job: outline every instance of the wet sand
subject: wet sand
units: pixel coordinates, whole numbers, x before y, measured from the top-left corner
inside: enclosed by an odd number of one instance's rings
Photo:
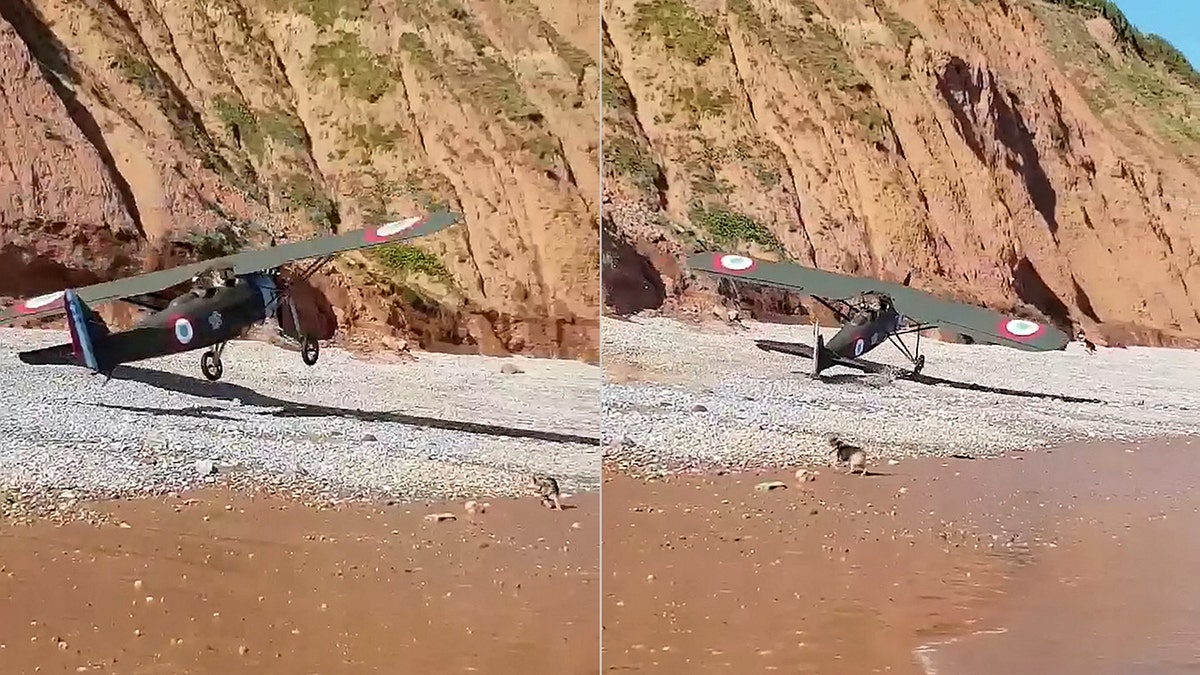
[[[1193,459],[1200,443],[1179,439],[1127,446],[1108,444],[1019,453],[991,460],[907,460],[895,465],[873,466],[874,476],[847,476],[825,467],[815,482],[799,484],[790,472],[678,477],[648,483],[608,472],[604,482],[603,649],[605,672],[958,673],[981,675],[1021,672],[1087,673],[1196,672],[1200,594],[1186,572],[1200,562],[1200,530],[1188,526],[1200,506],[1200,467]],[[767,480],[784,480],[790,487],[760,493],[754,485]]]
[[[461,504],[349,505],[323,510],[272,498],[209,491],[176,498],[103,503],[93,508],[114,514],[113,524],[35,522],[31,525],[0,525],[0,662],[3,673],[130,673],[547,673],[599,673],[598,494],[574,495],[563,512],[541,508],[535,500],[492,500],[488,512],[469,517]],[[456,521],[426,522],[426,513],[455,512]]]

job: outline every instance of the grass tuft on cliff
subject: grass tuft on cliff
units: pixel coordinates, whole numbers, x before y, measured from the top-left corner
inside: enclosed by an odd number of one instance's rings
[[[1113,26],[1119,42],[1149,62],[1161,64],[1189,85],[1200,89],[1200,75],[1184,55],[1166,39],[1154,33],[1143,33],[1136,28],[1112,0],[1044,0],[1049,3],[1075,9],[1082,9],[1103,17]]]
[[[1164,47],[1143,46],[1165,44],[1160,38],[1149,38],[1137,32],[1115,8],[1107,9],[1101,0],[1054,0],[1031,4],[1047,30],[1051,49],[1076,74],[1079,89],[1097,116],[1126,115],[1140,109],[1134,116],[1149,122],[1162,137],[1170,142],[1173,150],[1183,154],[1200,142],[1200,81],[1190,66],[1183,72],[1173,59],[1155,60],[1145,55],[1160,53]],[[1115,28],[1117,45],[1129,54],[1128,58],[1115,59],[1098,46],[1084,22],[1090,17],[1103,17]]]
[[[443,263],[434,255],[413,245],[405,244],[387,244],[376,249],[375,255],[385,268],[394,273],[420,273],[441,281],[451,281],[451,275]]]
[[[701,15],[682,0],[648,0],[637,4],[632,29],[644,38],[655,36],[661,38],[668,51],[696,65],[703,65],[716,55],[723,47],[723,39],[710,18]]]
[[[339,30],[332,41],[316,46],[311,56],[310,67],[313,73],[336,79],[341,87],[355,96],[372,103],[377,101],[392,90],[395,84],[391,71],[382,59],[363,46],[355,34]]]
[[[202,260],[206,260],[235,254],[245,250],[247,243],[245,239],[231,224],[225,224],[211,231],[195,231],[190,233],[184,243]]]
[[[605,136],[603,144],[604,169],[607,174],[626,177],[637,187],[644,192],[651,192],[655,190],[659,170],[648,150],[636,140],[627,136],[610,134]]]
[[[370,0],[270,0],[269,6],[276,10],[286,9],[308,17],[320,28],[330,28],[338,19],[349,20],[356,20],[362,17],[368,6]]]
[[[723,207],[695,207],[690,214],[693,225],[698,226],[711,235],[715,243],[721,246],[731,247],[739,243],[754,243],[776,250],[782,249],[780,243],[766,227],[749,216],[729,210]]]

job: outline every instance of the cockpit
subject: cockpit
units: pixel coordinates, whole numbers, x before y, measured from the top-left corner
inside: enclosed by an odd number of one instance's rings
[[[852,304],[857,310],[850,320],[850,324],[854,326],[861,326],[871,323],[884,314],[892,311],[892,303],[888,296],[872,291],[868,291],[859,295]]]
[[[227,268],[205,270],[193,276],[190,282],[191,287],[189,291],[178,296],[168,304],[172,307],[177,307],[197,299],[204,299],[211,298],[222,288],[233,288],[244,281],[234,274],[232,270]]]
[[[191,281],[193,293],[200,297],[212,297],[221,287],[230,288],[234,287],[239,283],[239,279],[230,268],[219,268],[206,270],[194,276]]]

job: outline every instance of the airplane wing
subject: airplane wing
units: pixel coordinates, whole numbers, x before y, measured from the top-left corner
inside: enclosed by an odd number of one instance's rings
[[[76,289],[79,298],[87,304],[130,298],[140,298],[144,306],[153,307],[158,303],[152,300],[155,293],[186,282],[198,273],[215,266],[231,268],[235,274],[241,275],[268,270],[302,259],[323,257],[350,251],[427,236],[457,223],[460,216],[452,212],[440,211],[424,216],[416,216],[374,227],[245,252]],[[11,307],[0,311],[0,326],[18,319],[52,316],[64,312],[64,289],[20,301]]]
[[[889,295],[897,312],[921,324],[944,326],[980,342],[1005,346],[1028,351],[1047,351],[1061,349],[1069,342],[1069,337],[1056,327],[966,304],[942,299],[929,293],[900,284],[865,278],[857,278],[793,264],[764,261],[737,254],[707,252],[690,255],[686,261],[693,269],[750,282],[778,287],[828,300],[846,300],[866,291],[875,291]]]

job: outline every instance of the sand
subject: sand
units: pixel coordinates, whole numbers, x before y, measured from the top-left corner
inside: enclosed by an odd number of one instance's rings
[[[992,460],[914,459],[876,467],[868,477],[842,475],[825,467],[814,482],[799,484],[790,472],[675,477],[648,482],[609,473],[604,480],[603,647],[605,671],[660,673],[773,672],[804,673],[1067,673],[1194,672],[1200,598],[1185,571],[1200,560],[1200,537],[1186,525],[1200,508],[1192,442],[1181,439],[1136,445],[1088,445],[1033,452],[1013,452]],[[755,485],[768,479],[788,482],[787,489],[757,491]]]
[[[105,502],[92,507],[114,515],[110,524],[36,522],[30,525],[0,525],[0,662],[4,673],[158,673],[547,673],[599,673],[598,494],[585,492],[566,501],[575,508],[552,512],[532,500],[492,500],[489,511],[469,518],[462,504],[350,505],[323,510],[271,497],[208,491],[169,498]],[[426,522],[427,513],[455,512],[455,521]]]
[[[1135,445],[1090,445],[1009,454],[995,459],[916,459],[874,466],[866,478],[822,468],[815,482],[798,483],[790,471],[678,477],[648,482],[609,473],[604,482],[604,551],[597,550],[599,496],[591,492],[568,500],[579,508],[554,513],[531,501],[494,500],[488,512],[470,518],[459,504],[347,505],[325,510],[269,497],[210,490],[176,497],[93,504],[113,517],[107,524],[37,522],[0,526],[0,660],[6,673],[264,673],[599,673],[600,634],[605,672],[686,673],[734,672],[951,674],[1195,672],[1200,596],[1188,572],[1200,563],[1200,538],[1190,525],[1200,508],[1194,441],[1178,439]],[[457,520],[432,524],[425,515],[453,510]],[[760,492],[757,483],[782,479],[789,487]]]

